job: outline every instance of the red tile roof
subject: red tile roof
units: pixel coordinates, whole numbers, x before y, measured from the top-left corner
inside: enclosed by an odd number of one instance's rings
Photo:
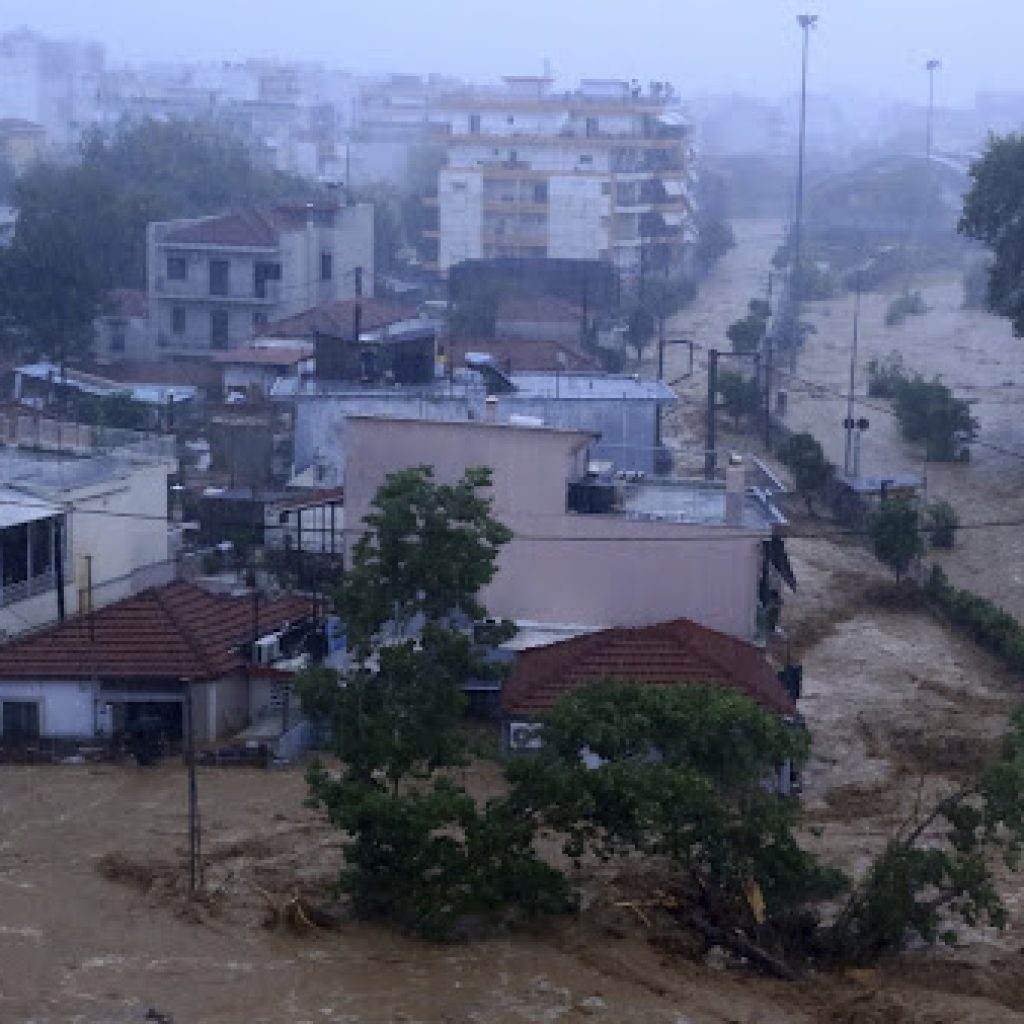
[[[270,247],[277,246],[279,231],[271,213],[253,208],[217,216],[207,217],[169,230],[165,236],[164,241],[178,243],[213,244],[233,246],[240,245],[252,245]]]
[[[583,314],[581,307],[567,300],[550,296],[524,297],[526,296],[502,298],[499,302],[496,317],[497,322],[507,321],[526,322],[580,322]]]
[[[309,309],[301,313],[265,325],[259,333],[268,337],[288,337],[311,338],[318,334],[336,337],[351,337],[354,325],[356,301],[361,304],[360,319],[361,331],[377,330],[416,316],[414,308],[392,303],[388,303],[372,298],[342,300]]]
[[[794,702],[781,685],[761,648],[699,625],[687,619],[680,619],[641,628],[614,628],[519,652],[503,690],[503,706],[507,712],[531,714],[549,710],[562,696],[604,679],[615,678],[650,685],[710,683],[729,687],[747,695],[767,709],[787,716],[798,713]]]
[[[598,370],[597,362],[581,350],[569,344],[550,340],[508,339],[461,339],[451,343],[454,351],[455,367],[463,365],[467,351],[491,354],[500,366],[513,372],[566,370],[571,371]],[[564,357],[564,361],[559,360],[560,354]]]
[[[265,347],[243,346],[238,348],[216,353],[213,357],[213,362],[219,364],[280,367],[289,367],[313,356],[312,346],[271,346]]]
[[[84,615],[0,647],[0,679],[57,679],[62,680],[128,678],[139,681],[176,679],[213,680],[241,671],[245,663],[236,648],[254,638],[254,598],[214,595],[191,583],[179,582],[151,589],[98,610],[91,619]],[[314,605],[309,599],[289,596],[259,602],[258,629],[263,634],[314,614]]]

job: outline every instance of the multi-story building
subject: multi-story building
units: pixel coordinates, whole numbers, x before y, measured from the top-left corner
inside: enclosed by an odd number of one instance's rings
[[[670,86],[655,82],[647,93],[625,81],[584,81],[575,92],[553,93],[551,79],[545,77],[506,78],[503,91],[470,91],[446,96],[440,103],[447,125],[439,135],[447,148],[447,162],[439,174],[438,268],[443,271],[465,259],[512,257],[606,259],[625,275],[637,275],[645,268],[679,267],[694,236],[692,129]]]
[[[328,202],[315,204],[283,204],[267,209],[252,208],[220,216],[149,224],[147,238],[149,320],[156,350],[165,355],[194,355],[230,348],[254,337],[266,323],[357,294],[373,294],[373,209],[371,204],[344,205]]]

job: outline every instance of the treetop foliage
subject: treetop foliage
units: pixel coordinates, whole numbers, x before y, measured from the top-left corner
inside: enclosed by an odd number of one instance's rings
[[[958,227],[961,233],[985,244],[992,250],[993,258],[988,268],[987,303],[991,311],[1010,319],[1015,336],[1024,337],[1024,289],[1020,286],[1024,278],[1024,135],[1013,133],[1004,136],[990,135],[985,152],[970,168],[971,185],[964,199],[963,211]]]
[[[436,482],[431,466],[418,466],[389,475],[373,499],[365,521],[368,529],[353,548],[351,568],[345,575],[336,601],[354,647],[365,650],[389,621],[403,628],[419,617],[437,624],[458,613],[475,622],[486,615],[476,595],[497,573],[497,557],[501,547],[511,539],[511,531],[491,516],[491,500],[481,493],[491,485],[490,470],[472,467],[454,485]]]

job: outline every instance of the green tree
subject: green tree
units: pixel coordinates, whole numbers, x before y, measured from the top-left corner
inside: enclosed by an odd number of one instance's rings
[[[531,817],[564,837],[564,854],[578,862],[589,854],[605,859],[622,855],[667,858],[687,901],[706,909],[719,923],[755,927],[749,904],[752,884],[762,893],[769,922],[842,886],[840,874],[820,868],[813,857],[800,847],[793,832],[799,817],[798,803],[780,798],[769,783],[786,761],[799,767],[809,751],[808,735],[734,691],[712,686],[689,685],[653,687],[611,680],[585,688],[563,699],[542,722],[543,747],[537,754],[516,759],[507,768],[513,803],[522,817]]]
[[[726,335],[732,344],[733,351],[739,353],[749,353],[757,351],[766,334],[771,311],[768,303],[763,300],[753,299],[748,305],[747,315],[731,324],[726,331]]]
[[[970,441],[976,436],[978,422],[970,413],[970,407],[966,401],[955,398],[950,390],[938,380],[926,381],[918,375],[907,379],[895,389],[894,410],[903,435],[908,441],[923,443],[929,460],[948,461],[961,457]]]
[[[958,228],[961,233],[985,244],[992,251],[992,261],[988,269],[987,303],[990,310],[1010,319],[1015,337],[1024,336],[1024,242],[1024,135],[1014,133],[1004,136],[990,135],[985,152],[970,168],[971,185],[964,198],[963,209]]]
[[[707,272],[736,245],[735,235],[728,218],[729,214],[725,182],[721,176],[704,171],[698,181],[696,227],[697,231],[696,260],[702,271]]]
[[[203,122],[155,122],[123,123],[111,136],[95,131],[84,141],[80,163],[65,165],[38,162],[14,182],[14,204],[20,212],[12,245],[0,255],[0,312],[22,328],[30,350],[61,360],[86,351],[92,340],[92,323],[105,290],[121,286],[141,288],[145,286],[145,232],[149,221],[182,216],[217,213],[233,204],[310,194],[309,186],[289,177],[261,169],[253,153],[231,135]]]
[[[924,552],[919,509],[905,499],[893,498],[883,501],[881,505],[869,514],[867,522],[868,532],[876,557],[893,570],[898,581],[914,559]]]
[[[853,892],[829,931],[828,942],[834,956],[846,963],[871,962],[885,953],[903,949],[913,936],[930,943],[956,941],[955,922],[960,920],[973,927],[986,922],[1000,928],[1007,923],[1007,911],[993,875],[992,864],[999,857],[1010,870],[1019,870],[1024,842],[1024,708],[1015,714],[998,758],[976,778],[919,813],[892,837]]]
[[[818,441],[809,432],[801,432],[790,436],[779,450],[778,457],[793,473],[796,490],[805,500],[808,513],[812,512],[813,497],[822,493],[834,474],[834,467],[828,462]]]
[[[762,408],[762,392],[756,379],[748,378],[735,371],[724,371],[718,375],[718,392],[721,396],[724,410],[733,418],[738,429],[740,420],[743,416],[756,414]]]
[[[437,938],[449,934],[463,915],[492,913],[509,905],[531,913],[565,907],[566,892],[560,875],[535,857],[531,823],[514,819],[503,801],[494,799],[480,809],[450,771],[466,762],[466,744],[458,728],[464,707],[463,684],[471,678],[492,678],[498,671],[462,624],[479,621],[486,613],[476,594],[496,573],[496,558],[511,533],[490,514],[488,470],[469,470],[455,485],[439,484],[428,467],[417,467],[387,477],[365,518],[368,529],[356,547],[336,601],[352,645],[355,667],[341,674],[321,668],[306,673],[299,684],[306,709],[330,727],[332,752],[345,764],[339,777],[315,767],[309,777],[311,798],[326,809],[330,821],[348,834],[341,884],[360,916],[387,919],[410,931]],[[498,629],[489,639],[498,642],[509,631]]]

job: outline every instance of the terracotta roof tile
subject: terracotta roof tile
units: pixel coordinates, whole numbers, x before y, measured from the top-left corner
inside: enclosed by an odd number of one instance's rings
[[[253,598],[214,595],[191,583],[176,582],[163,587],[153,588],[98,610],[91,618],[84,615],[0,647],[0,679],[33,679],[130,678],[138,681],[176,679],[213,680],[241,670],[245,663],[236,648],[254,637]],[[263,634],[312,615],[315,607],[309,599],[289,596],[259,602],[258,629]]]
[[[279,231],[272,216],[262,210],[246,209],[237,212],[205,218],[168,230],[164,240],[168,242],[201,244],[274,246],[278,244]]]
[[[360,319],[361,331],[376,330],[415,317],[416,313],[413,308],[394,303],[388,303],[372,298],[363,298],[359,300],[349,299],[314,307],[303,312],[265,325],[259,333],[268,337],[287,337],[312,338],[318,334],[336,337],[351,337],[354,325],[356,301],[361,304]]]
[[[645,685],[712,683],[739,690],[773,712],[792,716],[798,712],[794,702],[784,690],[761,648],[683,619],[645,627],[610,629],[519,652],[503,690],[503,708],[510,713],[538,713],[550,709],[562,696],[601,680],[612,678],[632,680]]]

